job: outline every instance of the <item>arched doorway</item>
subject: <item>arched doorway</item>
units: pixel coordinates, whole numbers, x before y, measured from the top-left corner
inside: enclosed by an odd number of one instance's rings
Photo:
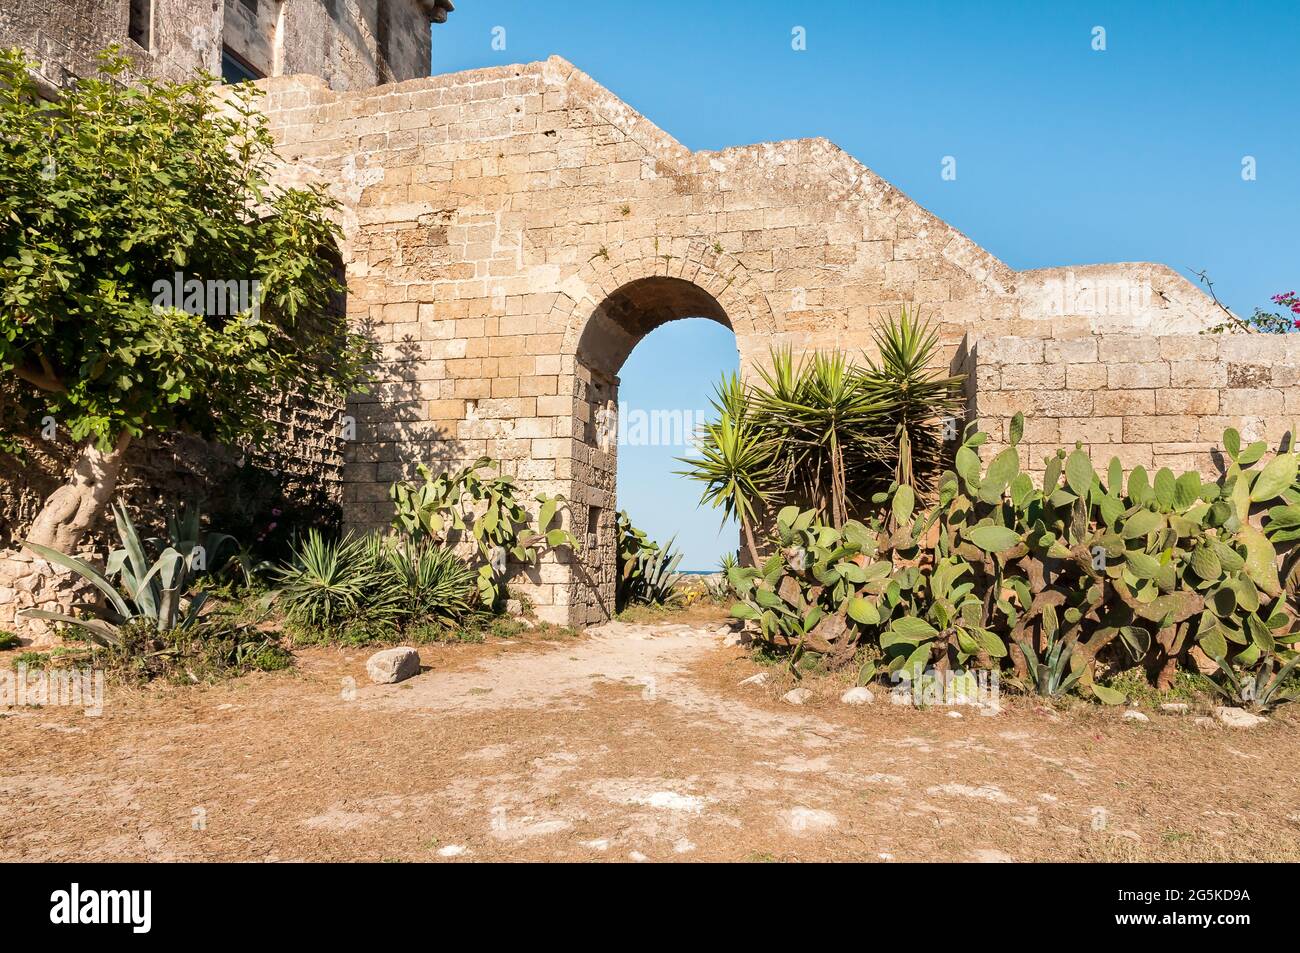
[[[664,274],[633,279],[617,287],[594,307],[576,343],[574,398],[576,422],[570,498],[573,520],[585,523],[585,548],[570,595],[569,616],[576,625],[604,620],[613,612],[616,558],[615,517],[617,505],[619,373],[634,348],[649,333],[668,322],[690,318],[706,318],[735,331],[726,310],[711,293],[693,282]],[[673,395],[664,395],[664,406],[673,406]]]

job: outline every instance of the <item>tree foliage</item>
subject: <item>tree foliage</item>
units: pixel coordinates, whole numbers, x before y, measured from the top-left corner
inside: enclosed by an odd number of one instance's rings
[[[347,330],[332,253],[338,230],[328,216],[335,205],[321,187],[283,188],[270,183],[276,161],[270,132],[252,86],[222,87],[208,74],[185,83],[122,82],[126,61],[111,50],[100,56],[100,75],[80,81],[54,102],[41,100],[29,76],[30,66],[17,51],[0,51],[0,376],[30,424],[49,414],[73,441],[108,449],[125,435],[179,429],[230,442],[266,436],[265,404],[279,394],[309,389],[317,399],[337,399],[360,386],[364,366],[373,359],[368,343]],[[184,287],[219,289],[189,300],[166,296],[179,275]]]

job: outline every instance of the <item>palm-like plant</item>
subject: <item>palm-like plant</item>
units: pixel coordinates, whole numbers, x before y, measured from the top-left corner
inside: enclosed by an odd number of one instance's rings
[[[919,491],[929,490],[943,466],[943,444],[942,423],[945,418],[955,420],[962,412],[964,376],[946,376],[933,368],[939,342],[937,330],[903,307],[898,318],[889,318],[873,331],[879,361],[867,355],[867,369],[863,379],[864,386],[892,404],[890,446],[893,458],[893,480]]]
[[[786,495],[793,494],[826,513],[837,528],[846,522],[852,498],[859,495],[860,476],[876,469],[884,448],[878,433],[881,421],[889,414],[892,404],[888,396],[864,387],[863,370],[840,354],[815,353],[796,362],[789,350],[772,352],[770,368],[759,368],[760,381],[751,398]]]
[[[751,561],[757,566],[759,557],[754,531],[754,524],[760,507],[766,503],[767,495],[775,480],[773,452],[774,447],[754,418],[748,393],[734,372],[720,381],[712,402],[718,416],[716,421],[705,425],[697,440],[698,457],[678,458],[689,468],[678,473],[703,483],[706,487],[700,501],[723,511],[723,524],[731,518],[740,522]]]

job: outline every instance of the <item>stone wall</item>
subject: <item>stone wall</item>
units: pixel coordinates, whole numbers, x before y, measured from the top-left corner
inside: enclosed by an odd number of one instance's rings
[[[255,545],[266,555],[286,555],[291,526],[300,532],[310,526],[336,530],[340,525],[344,442],[339,424],[340,409],[296,399],[267,407],[275,432],[262,450],[246,452],[217,445],[191,435],[173,434],[132,444],[119,486],[119,498],[124,500],[142,535],[162,534],[167,518],[180,507],[198,505],[213,529],[236,536],[239,543]],[[60,436],[50,442],[35,436],[24,440],[23,455],[0,454],[0,552],[13,561],[12,545],[19,542],[45,499],[65,479],[73,464],[75,447]],[[67,596],[65,590],[43,592],[36,589],[41,568],[30,554],[21,554],[33,570],[26,579],[14,566],[0,562],[0,631],[13,629],[16,612]],[[109,520],[86,543],[80,555],[100,561],[118,540]]]
[[[1226,427],[1238,428],[1244,440],[1267,440],[1272,448],[1300,422],[1300,335],[1164,335],[1079,333],[1072,336],[1041,338],[1017,336],[974,340],[970,346],[976,373],[972,412],[992,438],[984,451],[994,454],[1009,438],[1010,418],[1018,411],[1026,415],[1023,443],[1026,465],[1041,470],[1045,455],[1081,442],[1101,468],[1117,455],[1125,467],[1170,468],[1177,472],[1195,469],[1209,476],[1220,471],[1221,459],[1216,454]]]
[[[351,405],[359,428],[345,468],[344,516],[355,529],[380,528],[388,523],[387,485],[424,462],[450,466],[486,454],[502,459],[532,492],[562,493],[571,501],[570,528],[594,541],[579,560],[547,559],[521,588],[549,619],[576,624],[599,619],[612,606],[616,447],[601,444],[595,417],[617,405],[618,372],[634,344],[665,321],[703,315],[733,329],[743,373],[766,359],[771,348],[863,350],[882,316],[908,306],[937,322],[946,360],[955,359],[965,336],[1042,335],[1066,325],[1092,333],[1116,323],[1163,332],[1195,332],[1219,319],[1212,302],[1171,269],[1142,262],[1018,273],[824,139],[768,143],[694,154],[572,65],[554,56],[547,62],[463,72],[358,92],[339,92],[307,77],[267,81],[266,108],[285,160],[284,181],[324,181],[340,201],[351,316],[383,349],[375,392]]]

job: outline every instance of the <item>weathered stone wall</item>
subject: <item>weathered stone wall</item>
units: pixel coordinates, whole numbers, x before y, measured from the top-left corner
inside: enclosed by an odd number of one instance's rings
[[[615,447],[602,445],[595,415],[617,404],[618,371],[636,341],[667,320],[703,315],[733,328],[743,372],[784,344],[796,350],[869,348],[878,319],[907,305],[938,322],[948,360],[957,358],[962,339],[1050,334],[1058,326],[1104,331],[1115,322],[1164,333],[1198,331],[1219,318],[1212,303],[1176,273],[1160,265],[1122,264],[1018,273],[929,213],[828,141],[812,139],[692,153],[570,64],[555,57],[540,63],[464,72],[349,94],[303,77],[269,81],[266,106],[286,160],[285,181],[325,181],[340,200],[351,315],[383,348],[376,391],[351,405],[359,427],[345,470],[344,516],[355,528],[378,528],[388,523],[387,485],[424,461],[446,466],[485,454],[499,458],[534,491],[561,492],[571,501],[570,525],[595,541],[575,564],[548,559],[522,589],[550,618],[575,624],[596,619],[612,604]]]
[[[74,76],[93,75],[95,54],[114,43],[133,61],[132,75],[174,80],[190,79],[198,68],[220,76],[223,43],[264,75],[312,74],[338,89],[362,89],[386,83],[429,75],[431,4],[426,0],[176,0],[150,0],[150,42],[147,49],[129,39],[130,0],[12,0],[0,8],[0,46],[22,48],[39,63],[39,75],[53,87],[63,86]]]
[[[96,54],[111,44],[120,45],[122,53],[132,59],[135,75],[180,81],[191,77],[194,70],[202,68],[219,75],[223,17],[222,6],[209,0],[153,0],[151,49],[147,50],[128,39],[129,0],[9,0],[0,9],[0,46],[21,48],[37,61],[41,77],[53,86],[63,86],[74,76],[94,75]]]
[[[132,444],[118,492],[143,535],[161,534],[168,518],[183,505],[198,505],[216,531],[234,535],[241,544],[255,545],[265,554],[284,554],[291,526],[300,532],[311,525],[334,529],[340,525],[344,442],[339,424],[340,410],[305,400],[291,400],[266,408],[275,433],[262,450],[245,453],[181,433]],[[35,436],[23,441],[25,452],[20,456],[0,453],[0,553],[18,544],[46,497],[65,480],[74,463],[75,447],[60,436],[50,442]],[[25,608],[44,605],[43,599],[66,598],[66,592],[41,592],[42,565],[27,553],[32,570],[29,578],[0,578],[0,631],[15,629],[15,614]],[[118,540],[109,520],[85,545],[81,555],[99,561]]]
[[[991,437],[985,452],[994,454],[1009,438],[1010,419],[1017,411],[1026,414],[1022,456],[1028,466],[1041,471],[1046,455],[1081,442],[1099,467],[1117,455],[1125,467],[1170,468],[1177,472],[1195,469],[1210,476],[1221,471],[1221,459],[1215,454],[1227,426],[1237,428],[1245,440],[1267,440],[1273,448],[1300,423],[1300,335],[1166,335],[1077,333],[1071,336],[979,338],[971,344],[975,367],[974,414]]]

